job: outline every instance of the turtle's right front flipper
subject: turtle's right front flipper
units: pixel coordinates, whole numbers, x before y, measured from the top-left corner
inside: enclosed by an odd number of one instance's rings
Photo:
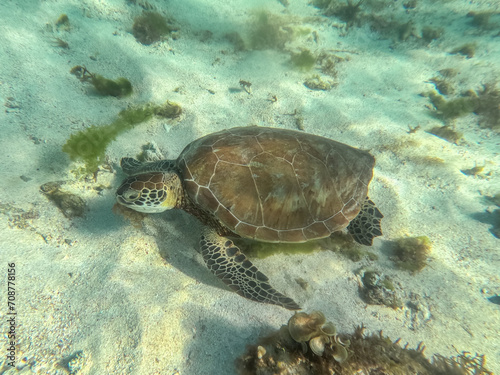
[[[130,176],[146,173],[157,172],[165,173],[170,171],[175,170],[176,160],[162,160],[147,162],[141,162],[133,158],[127,157],[123,157],[120,162],[121,167],[124,173]]]
[[[259,302],[278,305],[290,310],[300,310],[301,308],[291,299],[276,291],[268,282],[268,278],[255,267],[231,240],[220,236],[214,230],[208,230],[201,236],[200,246],[203,257],[209,269],[232,289],[242,296],[251,300]]]

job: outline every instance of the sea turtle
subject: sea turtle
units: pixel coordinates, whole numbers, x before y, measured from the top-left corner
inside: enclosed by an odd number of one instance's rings
[[[370,246],[374,237],[381,235],[380,221],[383,216],[367,195],[368,185],[372,178],[375,160],[369,153],[329,139],[303,132],[274,128],[251,126],[232,128],[204,136],[187,145],[177,159],[142,163],[132,158],[122,158],[121,163],[122,169],[129,176],[117,190],[117,202],[140,212],[155,213],[175,208],[184,210],[196,216],[205,226],[200,243],[202,256],[209,269],[240,295],[255,301],[279,305],[291,310],[301,309],[293,300],[276,291],[268,282],[268,278],[251,263],[230,238],[240,237],[257,241],[298,243],[326,237],[346,227],[356,241]]]

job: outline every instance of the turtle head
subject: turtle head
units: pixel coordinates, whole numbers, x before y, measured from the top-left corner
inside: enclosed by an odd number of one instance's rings
[[[182,188],[179,176],[174,172],[155,172],[151,173],[146,173],[128,177],[117,190],[116,195],[118,203],[137,211],[147,213],[157,213],[177,207],[181,200]]]

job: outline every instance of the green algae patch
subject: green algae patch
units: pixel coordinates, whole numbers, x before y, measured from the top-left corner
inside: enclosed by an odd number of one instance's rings
[[[250,47],[255,50],[265,50],[269,49],[280,50],[284,49],[286,43],[291,41],[294,39],[294,35],[293,31],[284,18],[274,14],[264,11],[262,11],[255,14],[252,22],[250,25],[251,30],[250,33]]]
[[[156,12],[145,12],[144,14],[135,18],[132,30],[134,36],[138,42],[144,45],[148,45],[161,40],[165,36],[169,34],[172,30],[164,16]]]
[[[474,43],[468,43],[454,49],[449,53],[454,54],[460,54],[467,57],[469,59],[475,56],[477,45]]]
[[[360,261],[366,258],[371,261],[377,260],[378,259],[377,255],[369,251],[364,250],[364,247],[354,241],[351,235],[340,231],[339,232],[335,232],[329,237],[321,240],[322,242],[322,247],[324,248],[338,253],[344,257],[354,262]]]
[[[263,259],[275,254],[284,254],[288,255],[299,254],[310,254],[321,249],[320,244],[316,241],[311,241],[303,243],[277,243],[249,242],[245,241],[245,243],[241,245],[244,250],[245,254],[252,258],[256,258]]]
[[[171,102],[167,100],[167,101],[163,106],[159,106],[154,109],[154,114],[159,117],[170,119],[174,119],[180,117],[182,114],[182,107],[178,104],[174,102]]]
[[[72,134],[62,148],[62,151],[67,153],[73,161],[79,160],[85,162],[85,173],[95,173],[100,165],[104,160],[106,150],[110,143],[116,139],[119,135],[148,120],[155,116],[173,118],[168,116],[164,113],[171,114],[172,110],[172,102],[167,101],[164,105],[159,105],[147,104],[143,106],[129,108],[119,113],[118,118],[110,124],[106,125],[98,126],[93,125],[86,129]],[[179,112],[180,106],[174,103]]]
[[[92,126],[84,130],[70,136],[70,137],[61,150],[68,154],[73,161],[80,160],[85,163],[85,171],[88,173],[93,173],[98,170],[98,166],[103,160],[105,155],[105,151],[108,145],[125,129],[121,129],[117,124],[113,123],[105,126]]]
[[[306,48],[299,53],[292,53],[291,58],[291,63],[296,67],[301,70],[310,70],[315,66],[317,58],[308,50]]]
[[[414,273],[421,271],[427,264],[427,258],[431,250],[432,244],[430,240],[427,236],[421,236],[417,237],[412,237],[402,238],[395,241],[394,254],[393,260],[399,268],[407,270]]]
[[[437,28],[429,26],[427,26],[422,28],[422,38],[425,42],[430,43],[434,40],[438,39],[439,38],[443,35],[445,29],[441,28]]]
[[[104,96],[124,97],[130,95],[132,92],[132,86],[129,80],[123,77],[119,77],[118,79],[114,80],[108,79],[100,75],[95,75],[91,80],[91,82],[98,93]]]
[[[353,2],[353,0],[347,0],[346,2],[342,2],[335,0],[313,0],[311,4],[315,7],[322,10],[323,14],[328,17],[334,16],[338,18],[342,21],[346,23],[347,27],[349,27],[356,23],[359,24],[361,20],[363,13],[361,7],[364,0],[360,0],[356,3]]]
[[[130,81],[124,77],[120,77],[114,80],[106,78],[101,75],[91,73],[85,66],[75,66],[69,72],[74,75],[82,82],[87,82],[92,84],[95,89],[100,95],[104,96],[125,97],[130,95],[133,91],[132,85]]]
[[[438,116],[444,119],[452,119],[460,117],[470,113],[474,112],[477,104],[477,98],[472,96],[466,97],[461,97],[453,99],[447,100],[436,92],[433,91],[423,95],[428,96],[431,102],[435,108]]]
[[[484,84],[482,89],[477,91],[477,102],[474,111],[480,118],[480,125],[485,128],[487,128],[500,133],[500,90],[496,86],[496,82]]]
[[[55,25],[58,30],[69,31],[70,31],[71,27],[70,20],[69,22],[69,17],[65,14],[61,14],[55,23]]]
[[[434,77],[430,79],[430,82],[434,84],[438,92],[442,95],[450,95],[454,93],[455,91],[453,84],[448,80],[446,78],[438,77]]]
[[[339,253],[342,256],[356,262],[366,259],[373,261],[378,259],[377,255],[368,251],[363,250],[363,248],[353,240],[351,235],[340,232],[335,232],[329,237],[317,240],[310,241],[302,243],[267,243],[255,241],[243,240],[237,240],[244,253],[250,257],[262,259],[275,254],[284,254],[288,255],[301,254],[310,254],[319,251],[323,251],[327,250]]]
[[[435,109],[434,115],[444,121],[449,121],[473,113],[479,116],[479,122],[481,127],[488,128],[496,132],[500,131],[500,91],[497,87],[497,82],[492,82],[483,85],[483,88],[479,90],[468,90],[461,93],[458,97],[451,99],[447,99],[442,95],[435,91],[425,92],[420,95],[428,97]],[[442,82],[430,80],[436,85],[436,88],[443,90]],[[447,91],[450,88],[446,86]]]
[[[429,130],[428,133],[432,134],[451,143],[456,144],[457,144],[461,141],[463,137],[463,133],[457,131],[450,126],[436,126]]]

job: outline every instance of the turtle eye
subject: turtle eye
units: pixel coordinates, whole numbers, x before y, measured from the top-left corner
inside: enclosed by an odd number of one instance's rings
[[[123,199],[127,201],[133,201],[137,200],[140,196],[140,193],[135,190],[126,190],[122,195]]]

